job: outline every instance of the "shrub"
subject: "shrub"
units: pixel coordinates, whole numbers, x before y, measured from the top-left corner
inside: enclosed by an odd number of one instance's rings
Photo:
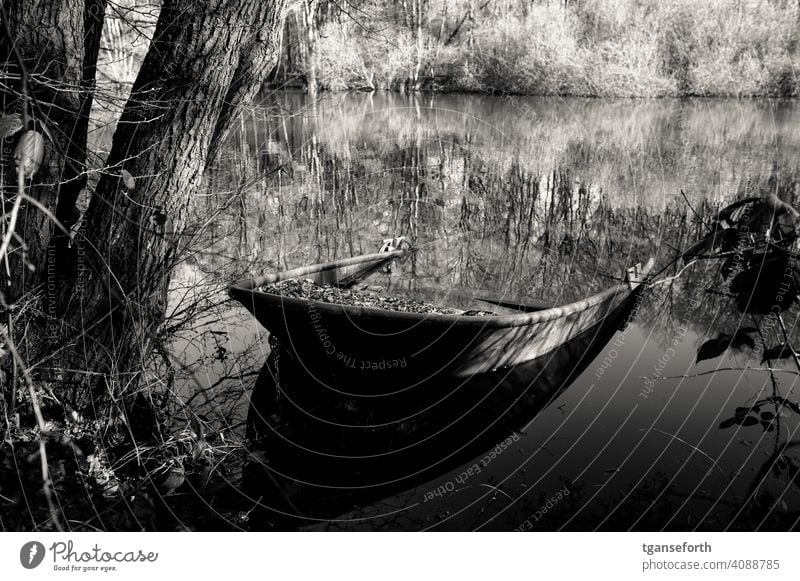
[[[462,21],[468,6],[459,1],[445,5],[429,0],[427,26],[422,32],[421,86],[435,89],[551,95],[558,94],[617,97],[703,96],[755,96],[796,97],[800,95],[800,7],[794,2],[747,0],[593,0],[571,3],[532,3],[520,1],[513,9],[501,11],[487,7],[470,21]],[[377,0],[371,0],[363,9],[370,27],[347,20],[328,24],[322,31],[320,79],[327,88],[398,88],[414,75],[418,58],[415,32],[405,24],[395,5],[383,5]]]

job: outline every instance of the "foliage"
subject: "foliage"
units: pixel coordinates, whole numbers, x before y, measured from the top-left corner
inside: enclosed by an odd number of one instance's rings
[[[319,75],[323,86],[331,90],[352,89],[404,88],[416,81],[417,88],[453,91],[498,92],[544,95],[573,95],[603,97],[716,96],[751,96],[796,97],[800,94],[800,8],[795,2],[720,0],[698,3],[691,0],[589,0],[581,2],[509,1],[476,4],[465,0],[432,0],[399,4],[382,0],[362,0],[349,18],[329,8],[318,13],[321,58]],[[422,25],[417,28],[413,10],[418,5],[422,13]],[[306,64],[302,57],[292,59],[302,76]],[[421,79],[413,79],[418,69]]]

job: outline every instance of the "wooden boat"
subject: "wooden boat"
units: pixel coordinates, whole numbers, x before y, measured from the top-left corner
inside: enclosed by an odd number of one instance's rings
[[[245,487],[250,498],[260,499],[257,510],[251,512],[251,527],[258,529],[290,529],[319,523],[418,486],[427,491],[436,485],[423,485],[462,465],[485,462],[481,459],[502,443],[515,442],[512,447],[522,450],[525,446],[524,431],[537,414],[558,400],[559,396],[600,356],[611,338],[628,320],[636,303],[625,300],[590,327],[543,356],[518,365],[465,377],[443,377],[379,397],[353,394],[351,386],[339,384],[335,389],[311,375],[307,366],[283,346],[277,346],[262,369],[253,390],[247,424],[247,436],[254,454],[245,469]]]
[[[652,258],[644,267],[637,265],[628,270],[625,282],[576,302],[548,308],[533,304],[516,304],[520,313],[491,316],[452,315],[433,313],[414,313],[313,301],[259,291],[263,285],[293,278],[308,278],[319,284],[333,284],[344,287],[351,286],[398,258],[402,258],[407,251],[395,250],[370,254],[303,267],[238,281],[229,287],[229,295],[244,305],[279,342],[316,376],[357,389],[362,385],[378,394],[397,390],[401,377],[404,386],[438,377],[463,377],[521,364],[541,357],[593,327],[639,292],[653,264]],[[509,300],[492,301],[508,306]]]

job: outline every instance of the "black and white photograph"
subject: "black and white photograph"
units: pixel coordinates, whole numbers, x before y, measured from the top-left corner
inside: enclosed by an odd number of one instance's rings
[[[271,533],[291,539],[321,532],[416,533],[649,533],[627,555],[640,574],[665,556],[703,560],[720,545],[699,534],[789,532],[800,529],[800,260],[800,1],[781,0],[0,0],[0,101],[0,533],[15,534],[8,571],[92,564],[148,560],[148,550],[130,545],[130,559],[79,546],[84,533],[178,533]],[[774,578],[786,554],[758,549],[736,571]]]

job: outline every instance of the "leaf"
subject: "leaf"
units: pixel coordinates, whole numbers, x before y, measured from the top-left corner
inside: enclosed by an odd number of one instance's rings
[[[747,209],[743,207],[759,201],[759,197],[750,197],[735,202],[727,206],[719,211],[717,219],[719,222],[724,224],[728,227],[739,222],[742,218],[742,217],[747,215]]]
[[[741,244],[742,234],[737,228],[728,228],[722,232],[721,251],[727,251],[734,250]]]
[[[135,188],[135,180],[131,174],[127,170],[123,169],[119,172],[121,177],[125,188],[131,191]]]
[[[723,280],[727,280],[731,274],[737,266],[738,262],[732,257],[725,259],[720,270],[721,275]]]
[[[204,432],[203,427],[200,421],[193,413],[190,417],[190,428],[194,433],[195,437],[200,438],[204,437]]]
[[[51,143],[55,143],[54,142],[53,136],[48,126],[44,120],[38,119],[37,121],[39,126],[45,135]]]
[[[705,342],[698,350],[696,362],[715,358],[723,354],[728,348],[741,349],[744,345],[755,349],[755,343],[753,339],[750,335],[758,330],[749,326],[736,331],[734,335],[726,334],[721,334],[716,338]]]
[[[31,177],[36,174],[41,164],[44,154],[44,140],[41,134],[33,130],[28,130],[21,135],[14,150],[14,157],[18,170],[22,172],[25,177]]]
[[[739,419],[735,417],[731,418],[729,418],[720,423],[719,428],[720,429],[726,429],[735,425],[739,423]]]
[[[225,361],[227,354],[227,350],[223,345],[219,344],[218,344],[216,348],[215,359],[219,360],[220,361]]]
[[[778,314],[791,306],[795,299],[797,288],[793,274],[787,278],[787,272],[791,274],[795,271],[790,266],[788,256],[772,254],[764,255],[754,255],[748,263],[747,267],[736,275],[731,282],[730,291],[736,296],[737,308],[744,313],[766,314],[773,313]],[[783,300],[776,300],[777,296],[781,296]]]
[[[773,413],[768,411],[765,411],[760,414],[761,419],[764,421],[771,421],[775,417]]]
[[[12,136],[23,129],[23,123],[21,115],[17,113],[3,115],[0,119],[0,140]]]
[[[206,440],[204,438],[200,438],[193,447],[192,454],[192,460],[196,461],[201,458],[210,447]]]
[[[762,356],[762,363],[768,360],[778,360],[788,358],[793,356],[794,352],[788,344],[784,344],[765,349]]]
[[[758,419],[756,417],[752,416],[748,416],[743,419],[742,424],[744,427],[752,426],[756,425],[760,423]]]
[[[731,343],[732,337],[726,334],[721,334],[716,339],[712,339],[702,344],[698,350],[696,360],[697,363],[704,360],[713,359],[723,354]]]
[[[755,348],[755,343],[750,334],[757,332],[757,329],[749,327],[737,330],[732,339],[731,344],[732,348],[740,348],[743,346],[747,346],[751,348]]]

